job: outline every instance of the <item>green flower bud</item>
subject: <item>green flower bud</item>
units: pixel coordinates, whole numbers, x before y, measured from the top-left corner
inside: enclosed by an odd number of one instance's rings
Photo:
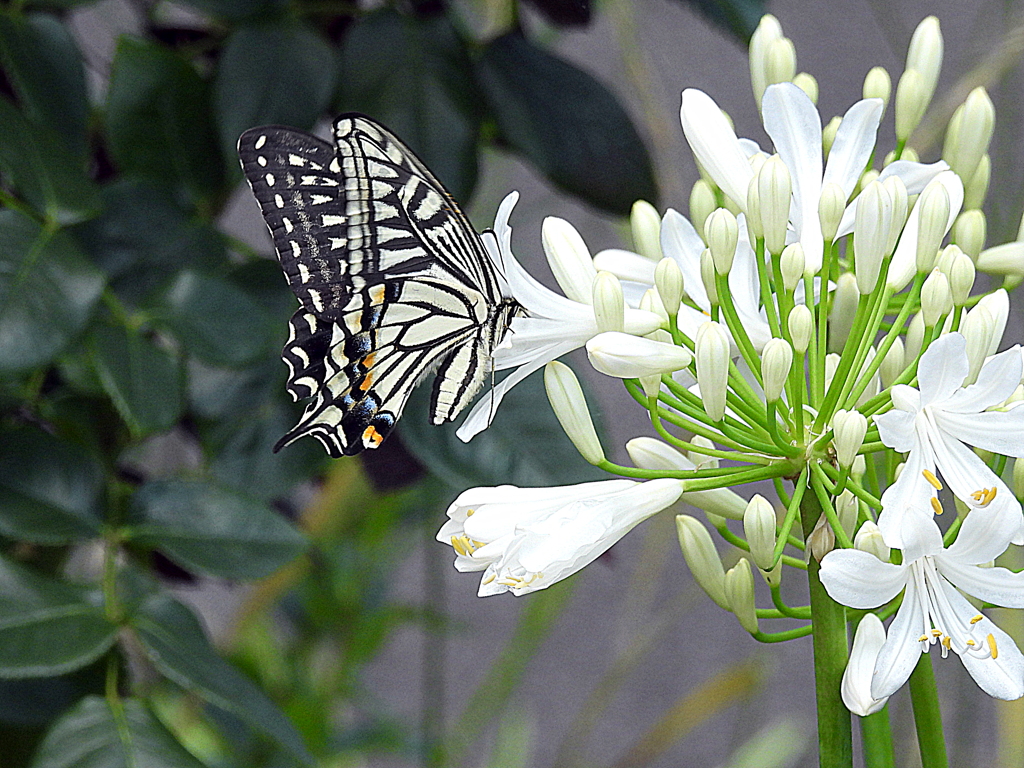
[[[767,49],[765,61],[765,71],[768,84],[791,82],[796,74],[796,53],[795,46],[789,38],[781,37],[772,41]]]
[[[863,444],[867,428],[867,418],[857,410],[839,410],[833,415],[832,424],[834,435],[833,443],[835,447],[837,460],[841,468],[849,468]]]
[[[624,328],[624,318],[625,306],[621,284],[618,278],[609,272],[603,271],[598,272],[593,284],[593,304],[598,332],[613,331],[623,332]]]
[[[761,364],[764,390],[766,402],[772,403],[779,401],[792,366],[793,356],[793,349],[785,339],[773,338],[765,344],[762,354]]]
[[[953,225],[952,232],[952,239],[974,262],[978,259],[986,238],[986,219],[982,210],[974,209],[972,210],[964,210],[957,218]]]
[[[874,66],[867,74],[864,81],[862,91],[863,98],[880,98],[887,107],[892,91],[892,85],[890,76],[886,69],[880,66]]]
[[[730,603],[725,590],[725,572],[710,535],[705,527],[696,519],[688,515],[676,515],[677,533],[683,556],[695,580],[714,602],[724,609],[731,610]]]
[[[805,353],[809,345],[810,340],[814,332],[814,318],[810,309],[805,304],[796,304],[790,312],[787,320],[789,333],[792,340],[794,350],[801,355]]]
[[[792,78],[792,83],[801,89],[808,97],[812,103],[817,104],[819,95],[818,83],[814,77],[808,73],[804,72],[800,72]]]
[[[725,591],[730,608],[737,618],[744,629],[751,633],[756,633],[758,629],[758,622],[756,614],[753,577],[749,562],[746,558],[741,558],[736,565],[725,573]]]
[[[759,494],[755,494],[747,505],[743,517],[744,534],[750,547],[750,554],[756,566],[763,570],[771,570],[774,566],[774,550],[776,543],[776,528],[777,520],[775,511],[770,502]]]
[[[725,411],[730,355],[730,344],[728,334],[718,322],[708,321],[699,326],[695,342],[697,380],[705,410],[711,421],[716,422],[723,420]]]
[[[1013,465],[1012,478],[1014,495],[1019,499],[1024,498],[1024,458],[1016,458]]]
[[[738,226],[736,218],[732,213],[722,207],[712,213],[705,222],[705,240],[708,244],[713,258],[716,271],[720,275],[727,275],[732,266],[738,241]]]
[[[834,116],[824,127],[822,132],[823,154],[827,158],[830,152],[842,120],[840,116]]]
[[[583,457],[591,464],[597,464],[604,460],[604,453],[594,427],[582,389],[573,371],[567,366],[554,360],[545,366],[544,381],[549,401],[563,429]]]
[[[645,200],[637,200],[632,207],[630,220],[633,243],[638,253],[646,258],[656,262],[662,260],[662,254],[660,242],[660,232],[661,218],[654,206]]]

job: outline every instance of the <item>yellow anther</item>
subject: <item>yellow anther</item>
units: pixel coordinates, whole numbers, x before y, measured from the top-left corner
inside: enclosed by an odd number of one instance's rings
[[[492,573],[484,579],[483,579],[482,583],[485,584],[489,584],[493,582],[496,578],[496,574]]]
[[[974,640],[973,639],[969,639],[964,643],[968,646],[973,648],[976,644]]]
[[[997,489],[995,486],[985,490],[983,501],[982,499],[981,504],[984,507],[989,505],[995,498],[997,493]]]
[[[451,538],[451,544],[454,550],[460,555],[467,556],[469,553],[462,542],[465,537],[453,536]]]
[[[984,619],[984,617],[982,614],[978,614],[969,621],[969,623],[973,625],[976,624]]]
[[[940,515],[943,513],[943,509],[937,497],[932,496],[930,499],[931,505],[936,515]]]
[[[476,509],[468,509],[466,513],[467,518],[475,514]]]
[[[929,483],[937,490],[941,490],[942,486],[940,482],[936,476],[931,470],[926,469],[922,471],[922,474]]]
[[[931,634],[935,637],[940,637],[942,634],[942,632],[936,629],[932,629],[934,630],[931,630]]]
[[[998,650],[995,638],[991,633],[987,635],[987,640],[992,659],[998,658]]]
[[[919,638],[919,642],[927,642],[929,638],[928,637],[927,635],[923,635]]]
[[[947,650],[951,648],[951,638],[948,636],[944,636],[941,641],[942,646],[947,649]]]

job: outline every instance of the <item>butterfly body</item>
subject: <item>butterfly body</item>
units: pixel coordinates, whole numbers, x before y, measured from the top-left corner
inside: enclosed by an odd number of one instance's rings
[[[289,368],[288,390],[295,399],[311,399],[298,425],[281,439],[276,450],[307,434],[318,438],[332,456],[350,455],[379,446],[395,425],[414,386],[436,371],[431,402],[433,423],[451,420],[466,406],[492,369],[491,356],[520,308],[509,296],[478,235],[442,185],[402,142],[382,126],[363,116],[345,115],[334,122],[334,146],[310,134],[283,127],[253,128],[238,139],[242,167],[268,223],[285,276],[301,307],[289,321],[290,333],[282,355]]]

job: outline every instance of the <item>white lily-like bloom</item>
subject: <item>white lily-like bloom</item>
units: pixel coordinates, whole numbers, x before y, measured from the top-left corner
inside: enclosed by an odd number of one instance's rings
[[[883,562],[872,554],[854,549],[833,550],[822,559],[820,577],[831,598],[852,608],[869,609],[885,604],[905,590],[903,599],[873,666],[870,698],[880,700],[894,693],[908,678],[921,656],[937,643],[944,659],[950,650],[957,654],[980,687],[992,697],[1009,700],[1024,697],[1024,657],[1011,638],[967,601],[958,589],[979,599],[1007,607],[1024,608],[1024,575],[998,567],[982,567],[1005,550],[1015,529],[1006,516],[985,508],[969,512],[955,542],[944,549],[941,533],[926,505],[916,504],[901,515],[903,559],[900,565]]]
[[[493,355],[494,371],[515,369],[478,400],[456,434],[466,442],[487,427],[503,397],[517,383],[552,360],[582,346],[599,332],[593,306],[589,303],[597,273],[588,253],[584,259],[571,248],[550,247],[546,249],[553,272],[566,295],[558,294],[539,283],[517,261],[511,250],[511,228],[508,221],[519,194],[512,191],[503,201],[496,216],[494,230],[482,238],[490,259],[506,282],[510,293],[525,310],[526,316],[513,318],[510,328]],[[653,313],[626,307],[624,321],[624,332],[644,336],[661,326],[661,318]],[[563,231],[572,230],[568,222],[559,222]]]
[[[864,99],[854,104],[843,117],[823,168],[821,120],[816,107],[802,90],[790,83],[778,83],[767,88],[762,103],[762,114],[765,129],[790,172],[793,194],[790,216],[791,242],[801,242],[805,256],[805,274],[815,274],[822,268],[823,240],[818,211],[823,186],[834,182],[849,198],[872,153],[883,106],[881,99]],[[745,211],[747,190],[754,172],[747,160],[751,143],[737,138],[721,110],[709,96],[695,89],[687,89],[682,96],[681,119],[684,132],[697,160],[715,182],[741,209]],[[910,195],[919,193],[936,174],[949,168],[944,162],[928,165],[898,160],[885,168],[879,179],[897,174],[904,182]],[[841,236],[852,231],[855,208],[848,207],[836,236]]]
[[[965,338],[960,333],[951,333],[936,340],[921,357],[918,368],[919,390],[903,384],[892,388],[893,409],[874,418],[882,443],[899,452],[910,452],[899,480],[887,488],[881,499],[883,508],[878,524],[888,546],[902,547],[903,515],[912,508],[928,484],[937,485],[936,470],[957,497],[974,509],[986,508],[1007,516],[1013,526],[1013,543],[1024,543],[1024,520],[1020,505],[1004,482],[964,443],[1011,457],[1024,457],[1024,409],[1016,408],[1005,411],[987,410],[1003,404],[1021,382],[1022,358],[1019,346],[992,357],[982,368],[974,385],[962,386],[969,369]]]
[[[674,372],[683,369],[691,363],[692,355],[688,349],[673,344],[618,332],[604,332],[587,341],[586,346],[589,359],[594,368],[605,375],[620,378],[637,378]]]
[[[683,485],[680,480],[662,479],[640,482],[621,479],[547,488],[519,488],[512,485],[474,488],[463,492],[447,510],[448,520],[436,535],[438,540],[452,545],[456,552],[455,568],[461,572],[484,571],[478,592],[481,597],[509,591],[516,595],[537,591],[573,574],[597,558],[639,523],[674,503],[682,493]]]
[[[857,627],[847,667],[842,678],[841,693],[844,704],[853,713],[863,717],[881,710],[886,704],[888,697],[877,699],[870,695],[875,665],[878,655],[886,640],[886,632],[880,619],[874,613],[866,613]]]

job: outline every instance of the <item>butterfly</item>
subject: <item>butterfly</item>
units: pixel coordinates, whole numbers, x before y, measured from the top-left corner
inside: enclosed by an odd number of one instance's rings
[[[522,307],[509,295],[506,282],[487,254],[482,238],[495,237],[492,232],[477,233],[442,184],[399,138],[382,125],[363,115],[345,114],[333,122],[333,145],[306,132],[275,126],[253,128],[240,135],[238,151],[242,167],[269,228],[287,281],[300,306],[289,321],[290,333],[282,354],[289,369],[287,389],[295,400],[310,399],[298,424],[275,445],[275,451],[308,434],[319,440],[332,457],[357,454],[365,448],[377,448],[392,431],[414,387],[435,370],[430,407],[434,424],[453,420],[471,400],[493,367],[492,354]]]

